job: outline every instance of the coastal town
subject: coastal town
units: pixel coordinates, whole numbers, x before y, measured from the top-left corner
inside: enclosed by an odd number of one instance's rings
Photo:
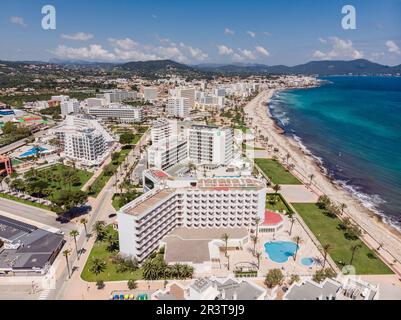
[[[1,123],[0,258],[0,299],[59,300],[372,300],[401,298],[401,249],[400,234],[367,208],[349,192],[333,182],[313,156],[281,128],[269,111],[270,100],[284,90],[313,88],[323,84],[315,76],[289,75],[236,77],[222,76],[211,79],[187,79],[171,71],[167,76],[153,79],[138,76],[106,80],[115,88],[77,94],[64,90],[41,101],[35,88],[2,88],[2,95],[7,98],[0,106]]]

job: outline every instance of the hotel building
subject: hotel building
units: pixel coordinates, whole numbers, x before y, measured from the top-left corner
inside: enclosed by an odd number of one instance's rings
[[[199,165],[207,164],[218,165],[226,165],[233,160],[234,153],[233,146],[233,130],[230,128],[220,128],[216,126],[193,125],[188,131],[189,159]]]
[[[149,167],[154,167],[162,170],[166,170],[181,162],[186,162],[188,159],[188,151],[187,140],[182,136],[177,137],[173,137],[159,141],[148,148],[148,161]]]
[[[154,120],[151,130],[151,137],[152,143],[157,143],[160,141],[177,135],[177,121],[173,120],[163,119],[159,119],[155,121]]]
[[[166,178],[164,186],[159,186],[121,208],[118,213],[118,223],[120,250],[122,254],[135,257],[141,262],[158,248],[162,239],[173,230],[178,227],[197,228],[247,228],[250,232],[255,226],[254,218],[258,217],[263,220],[265,212],[266,187],[261,181],[251,178],[220,178],[202,179],[195,181],[191,180],[186,183],[184,179],[181,186],[172,187],[177,181],[169,183],[167,174],[159,171],[160,174],[164,174]]]
[[[169,116],[183,118],[187,117],[190,113],[191,109],[190,101],[188,98],[180,97],[173,97],[168,99],[167,106],[167,112]]]
[[[113,104],[108,106],[102,107],[92,107],[88,109],[88,114],[94,116],[103,120],[120,122],[121,123],[131,123],[133,122],[138,123],[143,121],[143,107],[137,107],[129,106],[118,104]]]
[[[176,88],[171,90],[170,91],[170,95],[181,98],[187,98],[189,101],[189,106],[191,110],[194,106],[195,98],[195,89],[193,88]]]

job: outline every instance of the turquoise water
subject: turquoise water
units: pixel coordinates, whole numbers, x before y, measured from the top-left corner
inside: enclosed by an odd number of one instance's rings
[[[270,259],[275,262],[278,263],[283,263],[287,262],[290,257],[294,256],[295,252],[297,249],[297,244],[293,242],[279,241],[273,241],[275,242],[271,242],[265,243],[265,251]]]
[[[329,82],[318,88],[285,91],[277,94],[272,101],[270,108],[272,114],[287,134],[295,138],[319,160],[333,179],[360,199],[366,207],[374,210],[394,226],[401,227],[401,77],[329,77],[323,79]]]
[[[19,154],[19,158],[24,158],[36,155],[38,153],[49,150],[43,147],[39,147],[35,148],[36,147],[32,148],[26,152],[20,155]]]
[[[303,258],[301,261],[302,264],[306,266],[310,266],[314,263],[314,259],[312,258]]]

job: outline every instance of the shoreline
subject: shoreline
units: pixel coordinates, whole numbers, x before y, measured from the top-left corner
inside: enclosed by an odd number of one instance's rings
[[[380,254],[387,263],[392,263],[396,261],[397,266],[401,272],[401,232],[385,222],[381,221],[382,217],[364,206],[359,199],[355,198],[350,192],[334,182],[332,178],[328,176],[327,171],[324,167],[313,154],[304,150],[294,138],[286,135],[284,130],[278,126],[275,119],[271,114],[269,104],[274,94],[288,88],[270,89],[262,92],[245,107],[245,111],[251,122],[250,128],[257,126],[264,136],[268,137],[268,143],[279,149],[279,152],[274,154],[281,160],[288,152],[291,156],[291,163],[295,165],[295,169],[292,172],[305,183],[309,174],[313,174],[314,178],[311,189],[319,195],[326,194],[334,201],[338,203],[344,203],[347,205],[346,214],[358,225],[365,231],[363,237],[366,243],[373,248],[377,248],[379,244],[383,244]],[[397,267],[393,264],[393,268]]]

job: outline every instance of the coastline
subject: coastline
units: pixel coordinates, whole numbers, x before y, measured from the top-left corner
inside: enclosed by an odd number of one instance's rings
[[[377,248],[381,244],[383,244],[380,254],[387,263],[392,263],[394,267],[401,271],[401,232],[385,222],[383,222],[381,217],[373,211],[367,208],[348,190],[336,183],[332,178],[328,176],[327,171],[317,158],[306,149],[301,147],[300,143],[290,136],[286,135],[284,130],[278,126],[275,119],[270,112],[268,105],[276,92],[285,90],[288,88],[282,88],[274,90],[266,90],[259,95],[245,107],[245,111],[250,119],[250,127],[255,128],[262,131],[262,135],[268,138],[268,143],[279,149],[279,153],[269,154],[283,160],[288,152],[291,156],[291,163],[295,165],[293,173],[304,182],[308,181],[308,177],[311,173],[315,176],[311,187],[313,191],[319,195],[326,194],[333,200],[338,203],[344,203],[348,206],[345,211],[348,216],[365,231],[363,237],[366,243],[373,248]]]

